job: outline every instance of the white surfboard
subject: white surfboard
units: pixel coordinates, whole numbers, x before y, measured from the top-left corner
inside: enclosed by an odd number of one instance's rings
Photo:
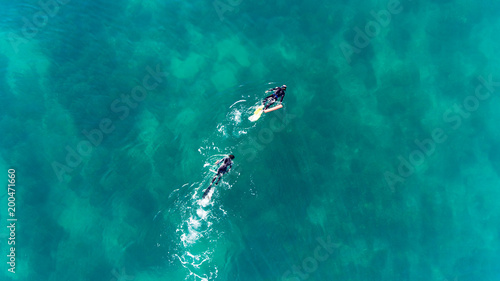
[[[265,113],[266,113],[274,111],[283,107],[282,104],[280,104],[276,106],[262,111],[264,112]]]

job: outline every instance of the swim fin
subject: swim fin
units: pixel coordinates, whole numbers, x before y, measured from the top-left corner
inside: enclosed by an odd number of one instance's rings
[[[202,198],[204,199],[208,194],[210,191],[212,187],[212,185],[210,185],[205,191]]]

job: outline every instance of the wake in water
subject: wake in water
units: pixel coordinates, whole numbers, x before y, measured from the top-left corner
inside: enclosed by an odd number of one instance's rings
[[[233,228],[228,219],[227,213],[223,208],[223,203],[219,201],[220,190],[229,191],[232,186],[227,182],[236,183],[239,175],[238,171],[230,171],[221,181],[218,185],[213,187],[206,198],[202,199],[203,192],[208,186],[215,173],[214,162],[233,152],[248,133],[256,126],[257,122],[251,122],[247,119],[261,103],[261,94],[272,83],[267,83],[256,88],[264,90],[249,90],[243,86],[238,89],[237,99],[228,107],[224,120],[217,124],[216,129],[212,135],[202,141],[202,145],[198,150],[201,155],[205,156],[204,170],[201,174],[203,181],[185,185],[176,191],[178,198],[170,209],[170,215],[180,215],[181,219],[176,228],[176,236],[180,238],[175,244],[173,256],[177,259],[188,272],[184,280],[215,280],[227,273],[221,271],[226,265],[228,256],[233,256],[237,251],[230,242],[235,237],[224,231]],[[247,91],[253,92],[250,94],[244,93]]]
[[[216,229],[211,227],[218,219],[211,214],[210,207],[209,198],[203,199],[197,199],[198,192],[193,192],[193,197],[190,198],[184,217],[187,218],[177,230],[177,232],[181,232],[180,240],[182,244],[183,253],[181,252],[177,257],[184,267],[189,270],[189,274],[195,279],[207,280],[216,279],[218,270],[216,265],[210,266],[212,250],[210,248],[210,244],[214,243],[219,235]],[[196,190],[201,189],[194,186],[190,186]]]
[[[172,237],[177,237],[178,241],[172,241],[175,245],[171,250],[171,258],[178,260],[187,271],[184,275],[186,280],[215,280],[218,275],[218,267],[214,260],[213,255],[219,239],[223,233],[217,229],[224,229],[224,217],[226,213],[221,207],[214,209],[214,203],[206,199],[201,199],[200,193],[203,188],[203,182],[199,183],[186,184],[181,188],[174,191],[176,199],[169,210],[169,216],[180,216],[180,220],[173,218],[176,222],[175,235]],[[207,172],[204,178],[208,178],[211,175]]]

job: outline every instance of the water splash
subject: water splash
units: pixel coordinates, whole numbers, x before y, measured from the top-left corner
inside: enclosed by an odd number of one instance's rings
[[[256,107],[260,105],[261,96],[259,96],[260,91],[268,85],[259,86],[260,90],[254,92],[253,96],[242,94],[241,98],[232,103],[221,121],[216,126],[213,134],[202,141],[202,145],[198,148],[198,152],[206,159],[203,165],[202,180],[182,187],[183,192],[179,192],[179,197],[172,208],[177,209],[171,215],[181,215],[176,228],[177,240],[173,255],[187,271],[185,280],[214,280],[220,277],[219,269],[227,263],[227,257],[233,255],[235,251],[232,240],[240,238],[234,238],[223,230],[235,228],[227,218],[228,214],[219,198],[219,190],[231,190],[231,185],[223,179],[217,187],[212,189],[205,199],[200,198],[214,175],[214,163],[233,151],[242,138],[256,127],[256,122],[249,122],[248,117],[252,115]],[[236,171],[230,171],[231,183],[236,184],[240,174]],[[249,90],[242,87],[242,93]]]

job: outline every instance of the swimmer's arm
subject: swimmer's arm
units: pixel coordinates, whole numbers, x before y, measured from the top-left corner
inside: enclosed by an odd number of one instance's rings
[[[223,161],[225,159],[223,158],[221,159],[216,161],[215,164],[216,165],[217,165]]]
[[[279,88],[277,87],[273,88],[270,89],[265,91],[265,93],[266,93],[277,90]]]

